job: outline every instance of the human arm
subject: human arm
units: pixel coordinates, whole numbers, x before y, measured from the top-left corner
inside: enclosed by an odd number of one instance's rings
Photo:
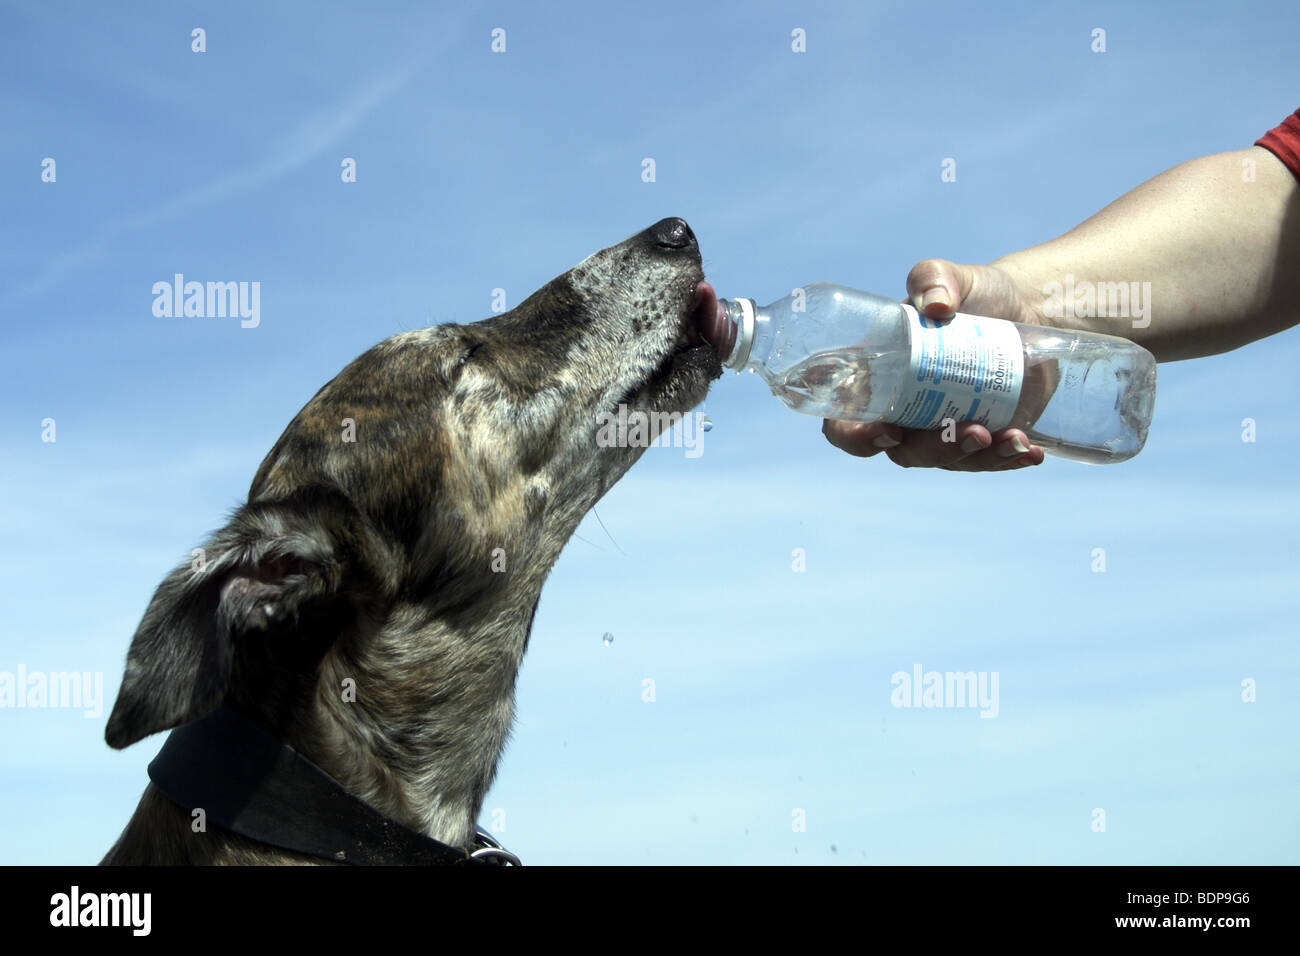
[[[1024,322],[1124,336],[1150,350],[1162,362],[1225,352],[1300,323],[1300,191],[1296,176],[1270,150],[1254,146],[1185,162],[1142,184],[1059,238],[1000,258],[987,266],[965,266],[934,258],[917,264],[907,278],[911,302],[933,319],[950,316],[955,310]],[[1008,429],[992,434],[981,425],[960,422],[953,441],[945,442],[942,433],[905,430],[892,425],[826,421],[823,430],[831,444],[864,458],[884,451],[896,464],[967,470],[1001,470],[1041,463],[1044,454],[1020,430]],[[1148,313],[1137,325],[1132,315],[1075,315],[1074,310],[1048,316],[1051,284],[1065,285],[1069,276],[1072,283],[1149,283]]]

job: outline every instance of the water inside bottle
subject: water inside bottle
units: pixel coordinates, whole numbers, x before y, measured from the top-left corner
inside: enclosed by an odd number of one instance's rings
[[[880,354],[850,348],[815,353],[797,364],[770,385],[775,395],[791,408],[804,413],[826,418],[844,417],[849,413],[856,418],[866,411],[872,398],[870,365]]]
[[[1023,430],[1034,443],[1065,459],[1094,464],[1125,460],[1135,455],[1145,442],[1154,396],[1154,363],[1146,375],[1136,375],[1112,360],[1080,362],[1060,376],[1058,359],[1031,354],[1026,372],[1025,391],[1011,426]],[[888,421],[898,394],[873,395],[871,385],[873,365],[879,382],[895,382],[902,377],[877,364],[883,355],[858,349],[836,349],[813,354],[770,383],[773,393],[792,409],[823,418],[863,421]]]

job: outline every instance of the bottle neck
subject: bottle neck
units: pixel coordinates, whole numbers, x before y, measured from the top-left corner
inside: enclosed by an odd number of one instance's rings
[[[753,349],[757,322],[757,310],[754,300],[746,298],[738,298],[730,300],[722,299],[719,303],[727,310],[728,320],[727,340],[715,344],[724,366],[737,371],[743,370],[747,365]]]

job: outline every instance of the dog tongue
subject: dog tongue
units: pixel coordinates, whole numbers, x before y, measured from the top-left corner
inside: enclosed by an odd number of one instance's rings
[[[735,325],[730,319],[727,308],[719,300],[713,287],[709,282],[702,280],[697,284],[695,320],[699,334],[710,344],[724,361],[729,355],[734,345],[736,332]]]

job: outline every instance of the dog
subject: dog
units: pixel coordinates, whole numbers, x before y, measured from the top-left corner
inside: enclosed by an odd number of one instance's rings
[[[645,447],[601,447],[596,418],[619,409],[687,414],[723,372],[717,352],[698,331],[720,306],[704,276],[698,242],[684,219],[670,218],[589,257],[508,311],[476,323],[442,325],[392,336],[352,361],[299,411],[260,465],[243,506],[158,587],[130,644],[122,685],[106,727],[106,743],[119,750],[159,731],[177,728],[150,769],[152,781],[104,864],[304,864],[330,862],[461,862],[474,859],[476,821],[513,721],[515,684],[545,579],[580,520],[637,460]],[[420,855],[431,848],[451,849],[448,857]]]

